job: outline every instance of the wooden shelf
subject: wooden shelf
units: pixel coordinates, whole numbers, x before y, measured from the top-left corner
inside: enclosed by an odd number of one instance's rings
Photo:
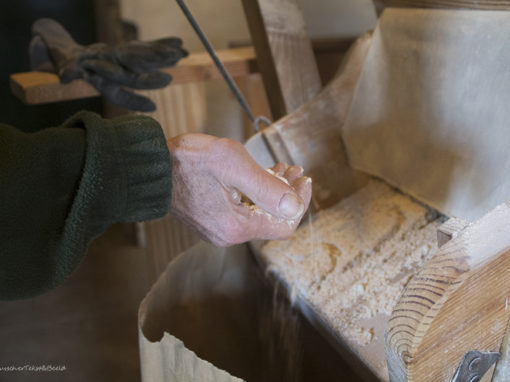
[[[56,74],[41,72],[24,72],[10,75],[10,84],[13,94],[23,102],[32,105],[73,100],[78,99],[99,96],[99,92],[94,87],[82,80],[76,80],[63,85]],[[220,74],[206,52],[192,54],[179,62],[178,66],[162,70],[174,76],[171,84],[179,84],[206,81],[220,78]],[[258,71],[253,47],[220,50],[216,53],[225,65],[230,73],[234,77],[244,76]]]

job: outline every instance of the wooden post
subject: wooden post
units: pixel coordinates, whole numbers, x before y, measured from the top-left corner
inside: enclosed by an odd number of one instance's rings
[[[94,0],[94,6],[96,25],[97,40],[109,44],[117,44],[123,41],[122,24],[120,13],[120,9],[119,0]]]
[[[273,117],[279,119],[290,113],[310,100],[319,93],[322,87],[320,78],[311,43],[307,33],[303,16],[296,0],[242,0],[254,45],[256,50],[258,66],[262,75]]]

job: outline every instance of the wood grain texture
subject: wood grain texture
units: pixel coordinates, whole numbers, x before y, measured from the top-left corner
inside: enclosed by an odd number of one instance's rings
[[[410,281],[393,311],[386,334],[386,351],[391,381],[450,381],[464,354],[469,350],[492,351],[499,351],[504,337],[510,315],[508,296],[510,288],[510,209],[508,204],[503,204],[463,230],[461,234],[444,245]]]
[[[282,118],[310,100],[320,92],[322,86],[310,39],[307,34],[306,28],[302,13],[296,0],[242,0],[251,34],[257,55],[257,60],[264,82],[273,116],[277,119]]]
[[[449,8],[467,9],[490,10],[506,10],[510,9],[510,1],[504,0],[375,0],[376,5],[379,5],[391,7],[407,7],[430,8],[444,8],[451,9]]]
[[[68,84],[62,84],[55,74],[39,72],[14,73],[10,77],[10,84],[13,94],[26,104],[40,104],[64,101],[99,96],[99,94],[95,88],[83,80],[75,80]],[[179,62],[179,66],[163,69],[163,71],[173,75],[173,80],[171,85],[207,81],[220,78],[220,74],[206,52],[194,53]],[[218,51],[218,55],[233,77],[244,76],[257,71],[254,48],[248,47],[246,48],[230,49]]]

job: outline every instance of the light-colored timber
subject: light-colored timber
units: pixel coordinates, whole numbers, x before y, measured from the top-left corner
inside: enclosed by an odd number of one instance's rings
[[[406,7],[429,8],[462,9],[494,10],[510,10],[510,1],[504,0],[375,0],[375,4],[380,4],[384,6],[395,7]]]
[[[276,119],[282,118],[310,100],[320,92],[322,86],[310,39],[307,33],[304,19],[297,0],[242,0],[251,34],[257,55],[257,60],[264,82],[273,116]]]
[[[479,220],[469,225],[456,237],[444,245],[410,281],[400,298],[392,313],[386,335],[386,350],[390,380],[395,382],[406,381],[450,381],[464,354],[470,350],[491,351],[496,352],[500,351],[510,315],[510,309],[508,300],[510,288],[510,209],[508,204],[502,204]]]

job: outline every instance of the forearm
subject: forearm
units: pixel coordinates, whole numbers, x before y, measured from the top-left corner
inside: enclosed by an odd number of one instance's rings
[[[0,299],[10,299],[32,296],[54,287],[63,282],[82,260],[91,240],[113,222],[144,220],[159,217],[166,213],[170,200],[170,166],[168,150],[163,134],[157,122],[147,117],[130,116],[112,120],[105,120],[92,113],[79,113],[60,127],[47,129],[34,134],[24,134],[11,127],[0,126],[0,226]]]

